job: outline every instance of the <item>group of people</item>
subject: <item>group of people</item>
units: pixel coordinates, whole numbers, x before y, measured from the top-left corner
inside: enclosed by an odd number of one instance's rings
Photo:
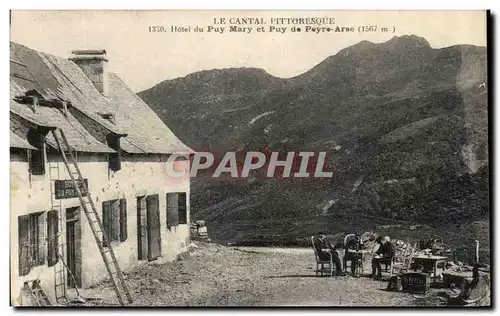
[[[324,235],[320,235],[315,239],[314,246],[320,260],[323,261],[330,261],[330,257],[335,267],[337,276],[343,276],[345,275],[342,262],[339,257],[339,253],[343,248],[344,252],[344,264],[350,261],[351,271],[352,275],[357,277],[357,271],[359,259],[361,258],[361,254],[357,251],[368,248],[365,246],[375,241],[376,245],[372,251],[372,272],[371,277],[375,279],[380,279],[382,271],[382,264],[390,264],[394,257],[396,250],[394,245],[391,241],[389,236],[375,238],[373,234],[368,240],[364,240],[357,234],[353,234],[353,236],[344,242],[340,242],[332,245]]]

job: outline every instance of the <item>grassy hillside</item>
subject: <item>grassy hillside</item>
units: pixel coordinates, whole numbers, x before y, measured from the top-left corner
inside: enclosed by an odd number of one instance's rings
[[[487,72],[486,48],[467,45],[433,49],[425,39],[414,36],[402,36],[380,44],[364,41],[340,51],[303,74],[291,79],[274,78],[261,69],[241,68],[204,71],[161,83],[139,94],[173,130],[182,140],[195,149],[221,153],[234,150],[244,155],[248,151],[280,152],[299,151],[327,151],[328,167],[335,175],[330,181],[314,179],[269,179],[258,175],[245,179],[217,179],[201,177],[192,181],[192,217],[206,219],[219,240],[248,241],[260,236],[262,240],[277,242],[293,240],[318,230],[360,230],[379,222],[404,221],[410,223],[424,222],[438,227],[443,223],[462,223],[486,219],[489,213],[488,194]]]

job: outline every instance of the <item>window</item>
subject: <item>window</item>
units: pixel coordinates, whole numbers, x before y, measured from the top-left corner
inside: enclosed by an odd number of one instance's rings
[[[104,232],[105,232],[110,242],[117,241],[123,242],[128,238],[127,233],[127,214],[126,199],[122,199],[118,200],[114,200],[106,201],[102,203],[102,212]],[[108,246],[105,242],[103,237],[104,246]]]
[[[45,136],[41,133],[33,129],[28,132],[27,138],[29,143],[39,150],[29,150],[29,168],[30,172],[34,175],[45,175]]]
[[[29,274],[30,270],[35,266],[44,265],[45,261],[45,253],[43,212],[39,213],[35,213],[18,217],[19,249],[18,247],[19,255],[19,275],[22,276]]]
[[[95,66],[97,67],[93,67],[92,70],[94,75],[101,75],[103,73],[103,69],[102,65],[101,67]]]
[[[175,192],[173,193],[167,193],[166,200],[167,198],[167,226],[168,228],[176,226],[180,224],[187,224],[187,213],[186,192]]]

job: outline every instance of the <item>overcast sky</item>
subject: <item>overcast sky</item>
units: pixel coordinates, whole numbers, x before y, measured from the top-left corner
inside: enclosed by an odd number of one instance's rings
[[[11,25],[11,40],[37,50],[67,58],[72,50],[102,48],[106,49],[110,60],[109,65],[110,70],[119,74],[134,91],[139,91],[150,87],[163,80],[181,77],[193,72],[207,69],[237,67],[256,67],[265,69],[270,74],[280,77],[292,77],[304,72],[339,50],[363,40],[382,43],[396,35],[413,34],[426,38],[433,47],[438,48],[458,44],[486,45],[486,17],[484,11],[373,11],[369,12],[355,11],[286,12],[280,11],[119,11],[13,11]],[[266,32],[258,33],[254,25],[251,34],[233,33],[198,33],[193,30],[194,26],[206,27],[213,24],[213,18],[264,17],[267,23],[274,17],[334,17],[337,26],[378,26],[378,33],[290,33],[291,25],[285,25],[289,29],[283,34]],[[171,25],[191,27],[191,33],[170,33]],[[163,25],[169,32],[159,33],[149,33],[149,26]],[[392,32],[380,33],[380,27],[387,27]]]

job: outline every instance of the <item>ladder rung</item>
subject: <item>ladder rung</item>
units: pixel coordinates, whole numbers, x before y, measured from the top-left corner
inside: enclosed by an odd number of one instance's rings
[[[92,225],[94,225],[95,233],[100,235],[100,234],[104,233],[103,232],[100,227],[99,222],[98,220],[94,220],[89,222]]]
[[[98,219],[95,215],[94,217],[90,217],[90,222],[93,223],[100,223],[100,219],[99,221]]]

